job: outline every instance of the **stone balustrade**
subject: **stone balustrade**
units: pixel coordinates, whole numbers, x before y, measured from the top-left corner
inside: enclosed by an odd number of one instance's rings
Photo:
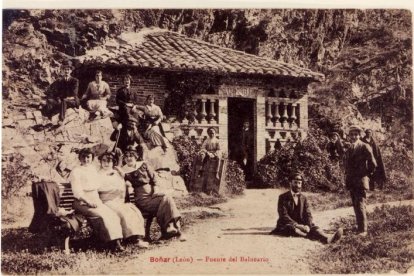
[[[217,137],[219,137],[219,95],[214,95],[201,94],[193,96],[194,110],[192,116],[189,114],[179,123],[172,124],[172,127],[177,130],[180,134],[184,134],[195,139],[196,141],[201,142],[207,137],[207,130],[209,127],[213,127],[216,129]],[[192,122],[188,119],[191,117],[195,118]]]
[[[266,131],[265,135],[266,143],[266,152],[272,151],[278,147],[283,145],[287,142],[292,142],[303,139],[306,133],[301,127],[301,114],[300,105],[297,99],[276,98],[268,97],[265,102],[266,108]]]

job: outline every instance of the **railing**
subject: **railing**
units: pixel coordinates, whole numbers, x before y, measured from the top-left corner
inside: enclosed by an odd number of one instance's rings
[[[274,129],[295,130],[300,128],[300,105],[298,104],[296,99],[266,98],[266,129]]]
[[[171,124],[176,129],[181,129],[181,132],[193,138],[199,142],[202,142],[207,136],[207,129],[210,127],[214,127],[216,131],[218,138],[219,134],[219,95],[210,95],[202,94],[200,95],[194,95],[193,98],[194,110],[192,114],[187,114],[185,118],[179,123]],[[191,118],[195,119],[192,121],[188,120]]]
[[[301,128],[301,114],[300,105],[297,99],[273,98],[267,97],[265,104],[266,110],[265,114],[266,118],[266,132],[265,136],[266,142],[266,152],[273,150],[287,142],[301,140],[304,136],[305,132]]]

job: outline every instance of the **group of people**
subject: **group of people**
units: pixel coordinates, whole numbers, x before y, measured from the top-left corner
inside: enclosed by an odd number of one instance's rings
[[[144,161],[144,153],[150,148],[161,147],[165,152],[169,145],[160,123],[163,118],[162,110],[154,103],[153,95],[148,96],[144,105],[139,105],[140,101],[136,92],[131,89],[131,76],[125,75],[123,79],[124,86],[117,91],[116,100],[118,111],[114,114],[108,107],[108,103],[111,93],[108,83],[102,80],[102,71],[97,70],[94,81],[90,82],[84,94],[79,98],[78,91],[79,81],[70,75],[73,68],[70,62],[63,62],[63,77],[52,84],[47,94],[47,100],[43,111],[49,116],[58,113],[60,125],[64,123],[67,108],[79,108],[82,103],[90,113],[90,119],[98,119],[110,116],[119,123],[110,138],[115,142],[114,150],[105,152],[99,158],[99,166],[94,162],[95,154],[88,148],[80,150],[78,157],[81,164],[72,170],[69,177],[74,197],[73,209],[79,213],[91,218],[100,218],[101,222],[92,224],[97,234],[103,242],[107,242],[114,251],[124,251],[122,241],[137,243],[139,248],[147,248],[149,244],[142,239],[145,234],[144,219],[141,212],[155,216],[160,227],[162,238],[166,239],[181,235],[180,226],[181,216],[172,198],[158,190],[156,172],[148,162]],[[125,199],[128,192],[128,186],[133,188],[135,201],[131,203],[126,203]]]
[[[382,160],[382,155],[380,149],[376,143],[373,137],[373,133],[371,129],[366,129],[365,132],[361,130],[360,135],[360,141],[364,142],[364,143],[369,145],[376,161],[377,165],[374,171],[370,176],[370,183],[369,188],[373,191],[377,187],[382,190],[386,181],[386,176],[384,164]],[[329,158],[333,161],[345,161],[346,154],[347,150],[351,147],[352,142],[351,141],[344,143],[342,142],[340,137],[337,132],[332,132],[329,137],[330,139],[326,146],[326,149],[329,155]],[[362,136],[363,133],[366,135]]]
[[[372,131],[368,129],[365,133],[365,137],[361,138],[363,131],[359,126],[351,126],[349,132],[349,144],[345,151],[336,132],[333,134],[327,148],[331,158],[342,159],[345,167],[345,186],[349,190],[356,219],[356,231],[358,235],[363,237],[367,235],[368,231],[368,225],[366,209],[366,204],[367,192],[371,184],[376,180],[375,176],[377,171],[384,172],[384,168],[378,166],[382,160],[378,150],[372,137]],[[327,235],[318,227],[313,222],[307,199],[301,192],[304,177],[300,173],[296,172],[292,176],[290,182],[290,191],[279,196],[278,205],[278,214],[279,216],[276,227],[271,233],[275,234],[291,236],[299,236],[318,240],[324,243],[329,243],[339,241],[344,231],[340,228],[331,236]],[[383,179],[385,182],[385,174],[382,174]]]
[[[153,95],[147,97],[145,105],[140,105],[139,97],[131,88],[131,76],[125,75],[123,79],[124,86],[117,91],[116,98],[118,110],[116,115],[108,109],[107,102],[111,94],[109,86],[102,78],[102,71],[96,71],[95,78],[88,86],[83,96],[79,100],[78,91],[78,80],[70,76],[72,68],[71,63],[64,63],[63,68],[63,78],[56,81],[49,92],[44,111],[59,113],[59,120],[63,122],[67,107],[79,107],[84,100],[92,118],[111,116],[117,118],[118,124],[110,139],[116,142],[114,150],[99,156],[100,165],[98,170],[93,164],[94,154],[90,149],[82,149],[79,154],[80,165],[71,172],[70,179],[75,200],[74,209],[88,217],[101,217],[103,224],[98,233],[103,241],[110,241],[114,250],[123,251],[122,239],[138,243],[140,247],[148,247],[148,244],[140,239],[144,234],[144,220],[140,211],[156,215],[163,237],[168,238],[180,235],[180,214],[173,199],[157,190],[157,178],[151,165],[144,161],[148,147],[161,147],[165,152],[169,146],[161,125],[163,114],[160,108],[155,104]],[[366,192],[369,188],[371,178],[371,189],[376,181],[382,189],[385,179],[385,173],[380,151],[373,138],[371,129],[365,132],[365,136],[361,140],[362,130],[354,125],[349,132],[349,145],[344,147],[337,133],[332,133],[327,148],[331,160],[343,160],[346,176],[345,183],[350,192],[357,222],[357,230],[360,235],[367,235],[366,199]],[[342,235],[341,228],[333,236],[328,236],[313,223],[306,197],[300,193],[304,179],[301,174],[295,173],[291,180],[291,190],[279,197],[278,208],[279,217],[276,228],[272,233],[307,237],[328,243],[337,241]],[[220,147],[214,128],[208,128],[208,137],[204,142],[199,155],[204,163],[210,158],[220,158]],[[251,135],[248,121],[243,126],[241,141],[243,155],[240,163],[246,167],[245,172],[251,167],[250,146]],[[134,188],[135,204],[124,202],[128,184]],[[140,117],[140,112],[144,114],[144,118]]]

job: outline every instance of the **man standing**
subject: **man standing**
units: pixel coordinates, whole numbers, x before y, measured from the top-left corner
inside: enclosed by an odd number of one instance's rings
[[[372,136],[372,130],[368,129],[365,132],[365,137],[361,139],[363,142],[370,145],[372,149],[373,154],[377,163],[377,166],[371,178],[370,179],[370,190],[374,191],[375,189],[375,185],[378,184],[379,189],[383,189],[384,185],[386,181],[386,176],[385,169],[380,150]]]
[[[243,128],[241,138],[241,164],[243,169],[246,176],[246,181],[248,181],[252,180],[253,174],[253,144],[254,144],[252,131],[251,130],[249,121],[245,121],[243,124]]]
[[[356,126],[352,126],[349,131],[349,138],[351,145],[345,155],[345,173],[346,177],[345,181],[346,187],[350,192],[356,219],[358,235],[365,236],[367,235],[366,195],[366,192],[369,188],[369,177],[374,171],[377,165],[370,146],[360,140],[361,128]]]
[[[59,113],[59,118],[60,122],[64,121],[67,108],[78,108],[79,104],[78,91],[79,83],[78,79],[71,76],[72,69],[73,69],[72,65],[70,61],[64,61],[62,64],[62,70],[63,74],[62,78],[57,80],[51,85],[47,94],[46,107],[45,105],[44,109],[47,115],[51,116],[55,114],[55,113]]]
[[[132,116],[132,111],[134,106],[138,104],[138,98],[137,94],[133,91],[131,89],[131,76],[128,74],[123,77],[123,80],[124,86],[120,88],[117,92],[116,97],[116,102],[118,105],[119,109],[118,113],[119,117],[119,122],[125,125],[127,124],[128,118]]]
[[[307,199],[301,192],[303,181],[303,176],[296,172],[291,178],[290,187],[290,191],[280,195],[278,201],[278,214],[279,216],[276,227],[270,234],[277,234],[287,236],[294,236],[303,237],[319,241],[326,244],[338,241],[343,236],[343,230],[340,228],[331,236],[326,235],[319,227],[314,224],[311,212],[309,208]]]

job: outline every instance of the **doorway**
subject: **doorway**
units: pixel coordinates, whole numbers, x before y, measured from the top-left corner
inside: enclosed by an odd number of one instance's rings
[[[256,129],[254,117],[255,113],[255,99],[237,98],[228,98],[228,141],[229,159],[238,162],[242,167],[246,176],[246,181],[251,181],[254,173],[256,141],[255,137]],[[245,122],[249,123],[248,130],[244,131],[244,127]]]

